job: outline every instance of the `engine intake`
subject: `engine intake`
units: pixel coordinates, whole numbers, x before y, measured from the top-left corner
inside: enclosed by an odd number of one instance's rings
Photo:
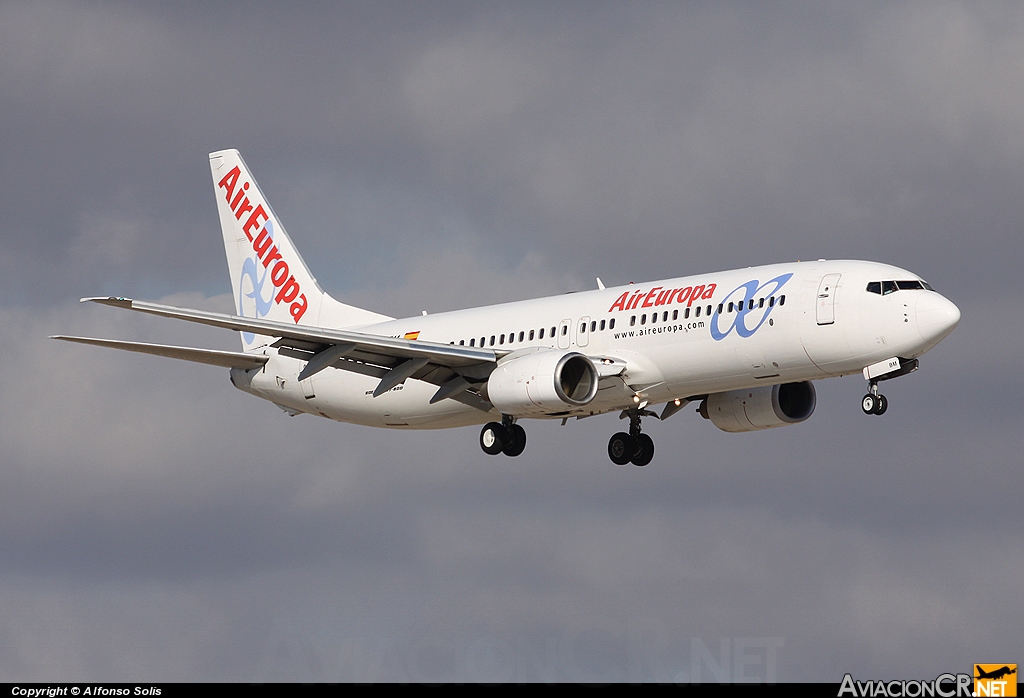
[[[583,406],[592,401],[597,394],[599,374],[593,363],[585,356],[576,352],[564,351],[541,351],[506,361],[493,370],[487,382],[487,395],[492,404],[504,413],[518,415],[563,412],[568,408]]]
[[[816,405],[816,392],[811,381],[805,381],[711,394],[700,404],[700,414],[720,429],[727,432],[744,432],[783,426],[804,421],[812,415]]]

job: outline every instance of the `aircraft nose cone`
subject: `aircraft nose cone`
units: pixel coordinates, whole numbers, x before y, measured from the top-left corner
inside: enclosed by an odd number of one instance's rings
[[[960,320],[961,314],[957,306],[939,294],[934,292],[920,293],[916,306],[916,318],[919,332],[923,340],[930,345],[934,345],[946,336],[956,327]]]

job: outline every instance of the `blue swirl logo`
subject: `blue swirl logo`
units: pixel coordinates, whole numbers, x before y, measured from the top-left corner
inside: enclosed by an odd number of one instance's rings
[[[766,300],[763,306],[758,303],[758,298],[769,298],[775,295],[794,273],[786,273],[762,283],[755,279],[741,285],[728,294],[719,305],[726,311],[729,303],[733,302],[737,310],[731,313],[720,313],[716,310],[710,322],[710,333],[716,341],[724,340],[734,329],[739,336],[746,338],[751,336],[763,325],[775,307]],[[721,326],[723,317],[730,318],[731,322],[723,330]]]
[[[239,287],[239,315],[245,318],[245,298],[252,299],[254,304],[254,317],[258,319],[268,315],[273,305],[274,287],[272,283],[269,287],[270,297],[264,297],[264,287],[271,271],[267,269],[260,275],[255,252],[251,256],[245,259],[242,266]],[[267,220],[264,226],[268,236],[273,240],[274,232],[272,221]],[[254,341],[255,334],[242,332],[243,341],[248,344]],[[245,281],[248,277],[251,291],[247,293]]]

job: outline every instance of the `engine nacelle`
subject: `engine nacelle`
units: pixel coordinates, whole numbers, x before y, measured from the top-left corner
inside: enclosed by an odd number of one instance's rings
[[[501,363],[490,375],[487,385],[487,396],[491,403],[504,413],[513,415],[557,413],[588,404],[597,395],[599,375],[593,363],[585,356],[576,352],[549,350],[529,354]]]
[[[816,392],[811,381],[798,382],[711,394],[700,404],[700,414],[706,419],[710,419],[715,426],[726,432],[744,432],[777,427],[804,421],[813,414],[816,404]]]

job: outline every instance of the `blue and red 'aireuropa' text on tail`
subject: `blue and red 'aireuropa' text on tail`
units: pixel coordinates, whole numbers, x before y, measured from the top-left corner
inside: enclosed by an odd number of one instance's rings
[[[252,204],[247,194],[250,187],[250,182],[239,183],[241,172],[239,167],[235,166],[218,182],[218,187],[225,191],[225,198],[237,221],[241,222],[245,215],[250,214],[241,225],[241,230],[252,244],[253,250],[265,269],[269,270],[270,279],[276,291],[273,302],[289,304],[289,313],[297,324],[308,308],[308,300],[299,283],[290,272],[287,261],[283,259],[278,247],[273,244],[273,224],[263,204]],[[258,233],[253,231],[259,227]]]

